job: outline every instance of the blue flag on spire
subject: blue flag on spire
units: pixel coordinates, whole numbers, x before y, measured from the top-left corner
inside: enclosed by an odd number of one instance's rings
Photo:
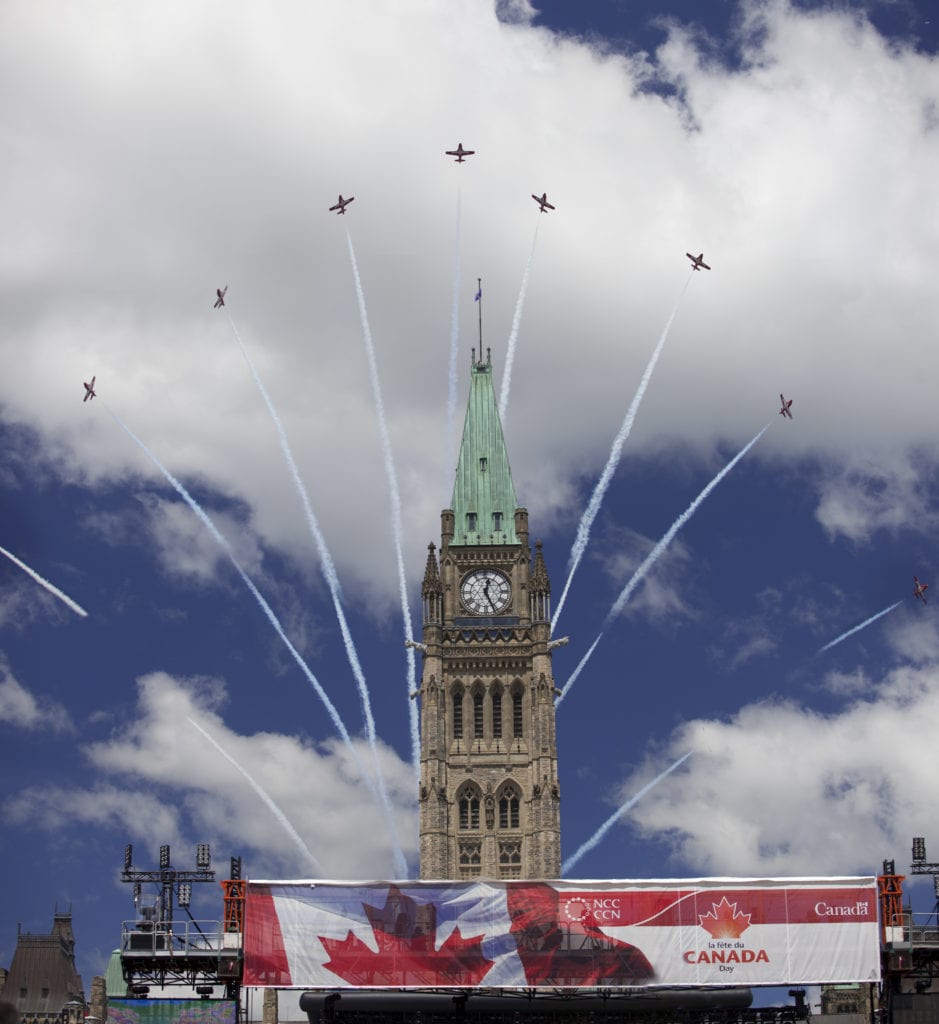
[[[474,298],[474,301],[479,301],[481,298],[482,293],[481,286],[482,285],[480,285]]]

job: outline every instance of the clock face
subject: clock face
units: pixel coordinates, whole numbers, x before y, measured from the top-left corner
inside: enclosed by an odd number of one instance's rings
[[[471,572],[464,577],[460,587],[460,597],[465,608],[474,615],[497,615],[508,607],[511,596],[511,586],[508,578],[500,572],[492,569],[484,569]]]

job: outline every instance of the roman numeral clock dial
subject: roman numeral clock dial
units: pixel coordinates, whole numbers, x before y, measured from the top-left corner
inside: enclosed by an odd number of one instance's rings
[[[460,598],[465,609],[475,615],[495,615],[501,613],[508,607],[511,597],[511,586],[508,578],[500,571],[489,569],[483,569],[467,573],[460,586]]]

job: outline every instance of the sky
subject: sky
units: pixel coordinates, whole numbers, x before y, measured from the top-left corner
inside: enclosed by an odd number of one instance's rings
[[[130,889],[118,880],[126,842],[138,867],[155,867],[163,843],[180,870],[195,867],[195,844],[208,841],[221,878],[235,853],[249,878],[386,878],[418,875],[408,636],[420,637],[420,580],[450,494],[482,299],[482,345],[490,349],[516,491],[543,546],[557,610],[580,522],[606,466],[609,479],[555,628],[554,683],[568,689],[557,710],[563,857],[566,861],[624,804],[684,755],[567,873],[579,879],[876,874],[888,856],[905,872],[914,834],[935,848],[933,738],[939,729],[939,631],[934,607],[912,597],[913,577],[935,580],[939,452],[935,424],[936,168],[939,164],[939,33],[926,3],[663,3],[449,0],[192,5],[174,0],[61,8],[11,0],[0,7],[0,90],[0,167],[0,548],[0,869],[11,885],[0,921],[0,966],[10,964],[18,930],[48,932],[55,908],[71,907],[86,989],[134,914]],[[208,885],[195,896],[196,917],[220,916],[219,890]],[[933,910],[932,885],[911,888],[917,910]],[[361,763],[380,768],[381,792],[362,783]],[[367,684],[372,734],[348,649]],[[460,142],[476,154],[460,165],[443,153]],[[328,211],[339,194],[356,197],[342,218]],[[693,272],[684,254],[703,252],[711,271]],[[529,196],[546,192],[555,209],[542,215]]]

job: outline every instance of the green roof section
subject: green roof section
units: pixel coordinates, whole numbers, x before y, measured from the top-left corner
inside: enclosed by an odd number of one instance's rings
[[[128,985],[123,976],[120,953],[120,949],[116,949],[111,953],[104,977],[105,977],[106,993],[109,998],[125,998],[128,993]]]
[[[486,362],[472,360],[470,392],[451,505],[455,519],[452,545],[518,544],[514,513],[518,507],[492,382],[492,364],[487,350]]]

